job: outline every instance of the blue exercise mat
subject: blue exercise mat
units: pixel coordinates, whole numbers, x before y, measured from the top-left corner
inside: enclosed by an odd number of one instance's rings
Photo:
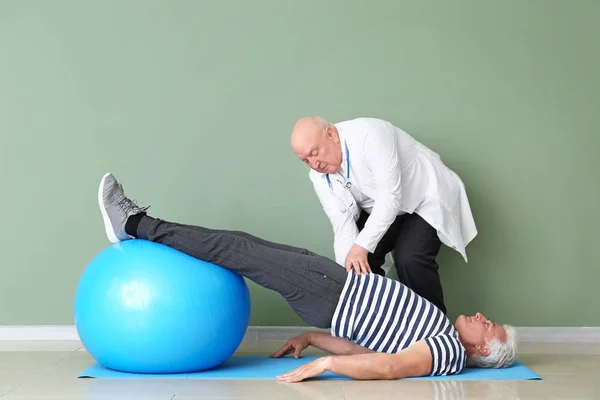
[[[96,363],[82,373],[78,378],[175,378],[208,379],[275,379],[279,375],[292,370],[318,358],[313,356],[307,356],[296,359],[290,356],[276,359],[265,356],[233,356],[220,366],[216,368],[200,372],[173,374],[136,374],[120,372],[108,369]],[[453,380],[541,380],[542,378],[524,365],[517,361],[512,367],[504,369],[477,369],[467,368],[457,375],[438,377],[428,377],[406,378],[412,380],[434,379]],[[328,372],[318,377],[311,379],[326,380],[347,380],[351,378]]]

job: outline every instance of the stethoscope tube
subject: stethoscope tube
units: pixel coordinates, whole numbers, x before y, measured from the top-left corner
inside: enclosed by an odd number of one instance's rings
[[[345,147],[347,162],[347,179],[350,179],[350,175],[349,158],[349,152],[348,148],[347,143],[345,143]],[[329,175],[330,174],[326,174],[326,179],[331,190],[332,189],[333,189]],[[351,183],[350,182],[346,182],[346,188],[350,188],[351,187]]]

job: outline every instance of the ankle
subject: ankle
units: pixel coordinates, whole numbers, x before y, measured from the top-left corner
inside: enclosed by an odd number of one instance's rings
[[[125,231],[127,234],[137,238],[137,229],[139,224],[142,219],[146,214],[145,212],[142,212],[137,214],[129,216],[128,218],[125,225]]]

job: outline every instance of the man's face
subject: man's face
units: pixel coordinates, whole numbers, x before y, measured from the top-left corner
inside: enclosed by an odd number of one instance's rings
[[[489,355],[489,349],[487,345],[486,339],[489,340],[496,338],[503,342],[506,342],[506,333],[503,327],[492,320],[488,320],[485,316],[480,313],[478,313],[473,316],[466,316],[462,315],[457,318],[455,326],[459,333],[462,341],[465,344],[473,350],[485,355]]]
[[[326,131],[325,133],[315,132],[314,134],[308,135],[299,143],[294,147],[294,151],[298,158],[308,165],[312,169],[318,172],[333,174],[338,172],[342,161],[342,156],[341,149],[337,133]]]

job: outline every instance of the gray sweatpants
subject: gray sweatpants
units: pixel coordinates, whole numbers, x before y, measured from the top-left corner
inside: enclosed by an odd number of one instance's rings
[[[218,265],[241,275],[268,289],[274,290],[283,296],[290,306],[304,322],[318,328],[329,328],[347,276],[345,269],[330,259],[303,249],[267,241],[243,232],[207,229],[203,227],[179,224],[144,216],[137,227],[137,237],[143,239],[163,244],[205,261]]]

